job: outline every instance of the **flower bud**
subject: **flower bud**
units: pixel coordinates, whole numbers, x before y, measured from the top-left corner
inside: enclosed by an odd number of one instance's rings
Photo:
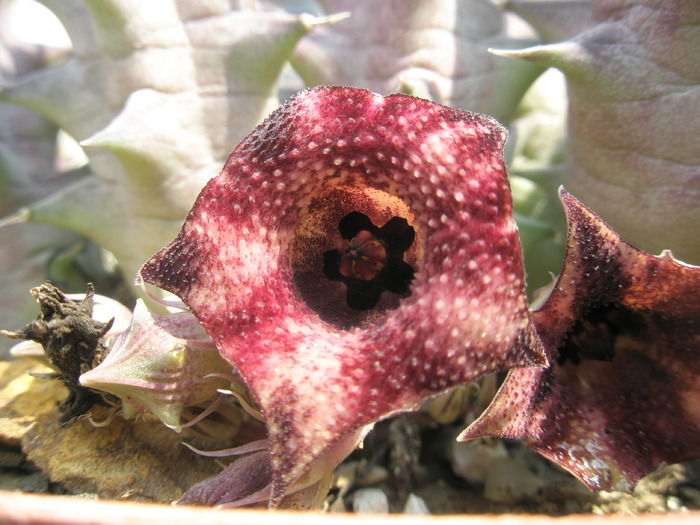
[[[153,413],[167,425],[173,427],[179,426],[183,408],[213,400],[218,394],[217,389],[226,386],[226,380],[219,377],[204,377],[213,373],[231,373],[231,366],[222,359],[213,344],[195,318],[188,312],[165,315],[156,315],[149,311],[143,301],[138,300],[129,329],[116,339],[108,355],[100,365],[80,376],[82,386],[105,391],[122,399],[124,413],[127,418],[137,412],[146,411]]]

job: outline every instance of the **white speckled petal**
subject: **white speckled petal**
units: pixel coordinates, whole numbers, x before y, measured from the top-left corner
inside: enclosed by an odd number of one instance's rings
[[[489,409],[461,435],[462,440],[487,435],[527,439],[530,447],[574,474],[591,489],[631,491],[640,478],[663,465],[700,457],[700,416],[698,409],[700,374],[697,357],[700,346],[700,267],[685,265],[666,252],[659,256],[648,255],[626,243],[607,225],[566,191],[560,194],[570,223],[566,262],[548,300],[532,314],[551,363],[548,368],[512,369]]]

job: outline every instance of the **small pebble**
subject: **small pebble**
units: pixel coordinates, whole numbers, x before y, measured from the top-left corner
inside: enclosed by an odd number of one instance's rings
[[[493,461],[490,465],[486,477],[484,491],[484,496],[491,501],[502,503],[524,500],[533,497],[544,484],[542,480],[520,462],[510,458],[504,458]]]
[[[430,511],[424,499],[412,493],[409,495],[403,510],[403,514],[408,514],[429,515]]]
[[[675,496],[668,496],[666,500],[666,506],[669,511],[675,511],[684,510],[685,508],[682,501],[679,497]]]
[[[353,511],[356,513],[366,513],[387,514],[389,510],[389,504],[387,496],[381,489],[375,488],[364,488],[357,491],[353,494]]]
[[[460,442],[454,441],[450,449],[449,457],[452,468],[455,474],[472,483],[483,484],[491,463],[496,460],[508,458],[508,453],[502,441],[497,439],[490,439],[486,438]]]
[[[389,473],[387,469],[378,465],[372,465],[371,467],[361,472],[356,481],[359,486],[366,486],[378,484],[389,479]]]
[[[49,479],[43,472],[35,472],[22,478],[20,482],[20,487],[22,491],[30,493],[47,493],[49,489]]]

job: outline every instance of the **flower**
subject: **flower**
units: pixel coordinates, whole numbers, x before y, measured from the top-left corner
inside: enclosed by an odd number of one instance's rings
[[[502,152],[506,131],[491,118],[459,111],[405,95],[382,96],[354,88],[325,87],[304,91],[274,113],[235,148],[221,173],[202,190],[178,237],[146,263],[140,273],[142,280],[178,295],[199,320],[220,351],[244,379],[265,419],[273,473],[269,505],[276,506],[294,482],[336,444],[378,419],[419,406],[425,400],[493,370],[546,364],[524,294],[522,261]],[[365,214],[376,228],[397,217],[413,228],[415,237],[400,256],[416,272],[405,295],[386,291],[372,308],[356,309],[347,303],[347,284],[324,276],[324,254],[343,242],[339,223],[353,212]],[[378,233],[376,238],[390,253],[394,249]]]
[[[700,268],[679,262],[668,251],[654,257],[627,244],[604,222],[565,191],[559,191],[568,219],[568,244],[564,266],[545,303],[534,312],[534,319],[550,360],[549,368],[512,369],[488,410],[459,437],[463,440],[487,435],[528,439],[529,447],[573,473],[592,490],[631,490],[641,477],[662,465],[700,456],[700,420],[698,411],[700,368],[697,364],[700,340]]]

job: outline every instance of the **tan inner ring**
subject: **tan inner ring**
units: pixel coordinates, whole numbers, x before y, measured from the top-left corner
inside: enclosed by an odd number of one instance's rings
[[[401,297],[389,292],[383,293],[376,307],[370,310],[359,312],[350,309],[345,300],[346,288],[345,284],[327,279],[323,273],[324,252],[337,248],[341,238],[338,226],[341,219],[353,211],[366,214],[376,226],[381,227],[393,217],[403,217],[415,229],[416,237],[412,245],[404,254],[404,260],[418,272],[420,271],[424,243],[419,229],[414,223],[415,217],[405,203],[399,198],[384,191],[369,187],[350,184],[341,184],[326,187],[308,198],[308,203],[300,213],[297,229],[290,245],[290,261],[298,290],[309,307],[318,313],[322,319],[342,329],[365,325],[381,319],[383,311],[398,307]]]

